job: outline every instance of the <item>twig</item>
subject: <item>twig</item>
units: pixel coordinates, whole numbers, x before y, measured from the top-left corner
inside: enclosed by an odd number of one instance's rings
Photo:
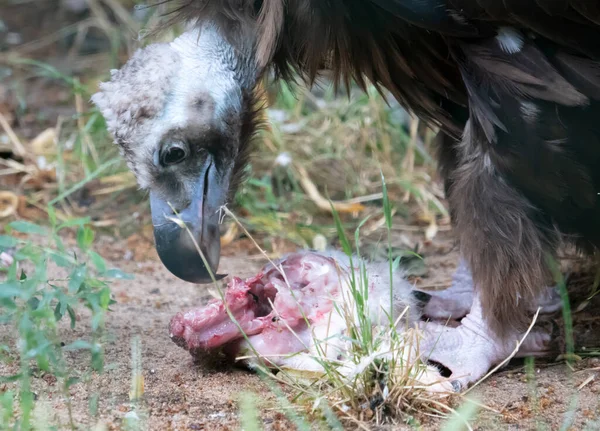
[[[418,285],[419,289],[432,289],[441,287],[445,289],[441,289],[441,290],[445,290],[451,286],[452,282],[451,280],[450,280],[446,282],[434,283],[430,284]]]
[[[577,390],[581,390],[595,379],[595,374],[592,374],[583,382],[577,387]]]
[[[122,4],[121,0],[102,0],[113,12],[129,30],[137,34],[140,30],[140,25],[134,20],[129,12],[125,8]]]
[[[91,192],[92,197],[93,196],[99,196],[112,194],[118,192],[132,188],[133,188],[137,185],[134,183],[132,184],[124,184],[111,186],[100,189],[95,190]]]
[[[58,41],[75,32],[79,25],[84,22],[91,20],[88,18],[81,22],[68,25],[53,33],[47,34],[40,38],[23,44],[15,48],[9,53],[0,55],[0,61],[10,61],[10,59],[17,58],[27,55],[31,55],[31,53],[44,48]]]
[[[352,203],[337,201],[330,201],[322,196],[315,185],[310,178],[305,168],[298,164],[294,164],[294,166],[300,175],[300,183],[305,192],[308,196],[317,206],[321,210],[331,212],[333,207],[337,212],[344,213],[352,213],[364,210],[364,206],[359,203]]]
[[[97,24],[105,33],[109,38],[113,29],[111,22],[108,15],[98,0],[88,0],[88,5],[94,17]]]
[[[0,165],[2,165],[6,166],[10,169],[14,170],[19,173],[22,173],[33,174],[37,172],[37,169],[32,166],[28,166],[11,159],[1,159],[0,157]]]
[[[530,325],[524,335],[517,343],[515,348],[511,354],[503,361],[495,367],[479,380],[473,386],[463,393],[463,396],[467,394],[499,369],[503,367],[507,363],[517,354],[522,344],[533,328],[536,322],[542,307],[538,307]]]
[[[2,112],[0,112],[0,124],[11,141],[13,145],[13,153],[19,157],[25,158],[26,150],[25,148],[15,133]]]
[[[349,199],[348,199],[344,202],[351,203],[363,203],[383,199],[383,193],[381,192],[377,192],[379,193],[375,193],[368,195],[361,196]]]
[[[368,226],[364,228],[363,234],[364,236],[368,236],[380,229],[386,227],[386,219],[385,215],[379,219]],[[394,208],[391,212],[392,217],[396,214],[397,210]]]

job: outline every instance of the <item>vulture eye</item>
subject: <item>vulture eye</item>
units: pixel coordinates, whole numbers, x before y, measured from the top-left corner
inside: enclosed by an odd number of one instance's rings
[[[164,166],[168,166],[178,164],[182,162],[187,157],[188,153],[187,148],[184,144],[180,143],[169,143],[164,145],[160,152],[160,163]]]

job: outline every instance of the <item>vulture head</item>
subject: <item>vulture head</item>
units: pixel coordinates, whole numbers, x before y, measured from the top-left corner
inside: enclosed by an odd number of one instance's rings
[[[182,35],[171,43],[152,44],[136,52],[123,68],[111,72],[111,81],[100,84],[100,91],[91,98],[105,118],[109,130],[141,187],[149,192],[157,252],[167,269],[183,280],[196,283],[209,283],[218,268],[220,253],[219,223],[222,217],[222,207],[227,203],[240,179],[257,123],[257,104],[256,83],[260,74],[252,55],[253,40],[249,36],[234,45],[221,36],[220,30],[213,24],[207,23]],[[182,226],[180,220],[185,222],[187,229]]]

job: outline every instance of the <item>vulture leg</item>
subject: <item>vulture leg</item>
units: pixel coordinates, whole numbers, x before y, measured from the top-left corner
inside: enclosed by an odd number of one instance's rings
[[[453,277],[452,286],[443,290],[434,292],[428,291],[426,293],[432,296],[425,306],[423,312],[425,318],[438,321],[457,320],[466,316],[472,307],[474,296],[474,291],[471,273],[463,259],[460,263]]]
[[[498,337],[483,317],[480,299],[475,291],[470,270],[462,259],[454,277],[452,286],[441,292],[436,292],[424,310],[425,316],[437,321],[422,322],[421,327],[425,334],[425,338],[419,347],[423,358],[443,366],[451,372],[450,378],[455,389],[459,391],[483,377],[491,368],[499,364],[513,354],[518,342],[522,342],[515,357],[540,356],[549,353],[552,330],[541,324],[536,324],[527,336],[517,331],[510,333],[504,340]],[[541,314],[549,314],[561,309],[561,300],[556,288],[546,288],[540,296],[537,302]],[[453,327],[446,325],[442,319],[453,320],[462,318],[460,325]]]
[[[467,315],[473,306],[475,295],[474,285],[471,272],[468,267],[464,259],[461,259],[458,267],[453,277],[452,284],[449,288],[438,291],[423,291],[431,296],[423,310],[423,314],[424,318],[437,321],[456,320],[461,319]],[[539,297],[536,303],[536,309],[530,311],[535,312],[540,306],[540,314],[547,314],[553,313],[561,309],[562,304],[560,296],[555,287],[547,287]]]

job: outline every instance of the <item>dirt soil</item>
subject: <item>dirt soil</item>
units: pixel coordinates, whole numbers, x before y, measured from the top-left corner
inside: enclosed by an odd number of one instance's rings
[[[107,319],[107,330],[112,341],[106,345],[107,371],[100,376],[94,377],[89,385],[75,385],[70,392],[73,410],[77,422],[94,426],[98,418],[90,418],[88,405],[91,394],[100,394],[99,421],[111,429],[122,429],[123,418],[132,409],[130,401],[132,337],[139,335],[141,342],[142,367],[145,385],[141,408],[146,430],[226,430],[239,428],[238,400],[241,393],[251,393],[261,406],[260,417],[266,430],[296,429],[284,416],[274,395],[258,377],[249,372],[229,367],[194,363],[189,354],[172,343],[168,335],[168,322],[175,313],[203,303],[208,295],[204,288],[179,281],[164,268],[152,251],[152,243],[136,243],[136,254],[127,243],[103,237],[97,249],[116,266],[136,275],[133,281],[120,281],[111,286],[116,303]],[[600,366],[600,360],[588,358],[576,363],[573,373],[561,362],[554,362],[536,362],[535,378],[529,382],[522,362],[515,361],[483,383],[470,394],[486,407],[477,419],[477,429],[560,429],[566,420],[572,422],[563,429],[582,430],[598,417],[600,384],[596,379]],[[456,265],[457,255],[447,235],[440,234],[441,238],[424,245],[422,251],[429,269],[429,276],[418,278],[417,283],[423,286],[447,286]],[[39,400],[45,400],[51,414],[66,420],[66,404],[55,381],[43,376],[34,376],[34,387]],[[225,254],[235,253],[222,259],[221,272],[243,276],[253,275],[265,261],[258,256],[225,249]],[[575,314],[578,337],[590,330],[590,322],[594,317],[584,312]],[[75,369],[86,369],[89,365],[88,354],[72,352],[69,359]],[[65,329],[66,339],[85,337],[88,330],[86,319],[82,319],[75,331]],[[440,423],[437,419],[425,419],[423,429],[439,429]],[[135,261],[135,255],[151,257]],[[5,368],[0,374],[17,371]],[[0,329],[3,338],[10,335]],[[400,424],[392,429],[405,429]],[[581,337],[578,344],[586,343]],[[145,248],[147,253],[138,253]]]

